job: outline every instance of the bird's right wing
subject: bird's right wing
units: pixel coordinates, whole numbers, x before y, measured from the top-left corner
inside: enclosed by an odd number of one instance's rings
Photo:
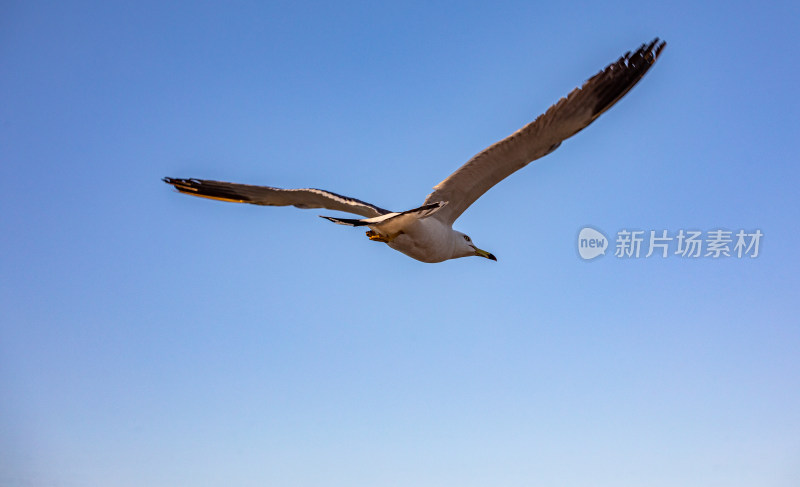
[[[310,188],[296,189],[285,189],[263,186],[248,185],[210,180],[192,179],[180,179],[165,177],[163,181],[173,186],[182,193],[202,197],[224,201],[270,206],[293,206],[304,209],[311,208],[322,208],[352,213],[370,218],[390,213],[389,211],[357,199],[344,196],[324,190]]]
[[[436,218],[452,223],[474,202],[497,183],[534,160],[544,156],[556,149],[562,142],[587,126],[624,96],[644,75],[655,62],[665,45],[656,38],[633,53],[627,53],[585,82],[582,87],[575,89],[532,122],[506,138],[492,145],[475,156],[434,188],[434,192],[425,199],[426,204],[446,200],[449,204],[436,214]]]

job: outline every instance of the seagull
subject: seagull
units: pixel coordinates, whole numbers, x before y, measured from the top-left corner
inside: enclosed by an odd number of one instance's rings
[[[469,236],[451,228],[458,217],[483,194],[503,179],[532,162],[553,152],[565,140],[585,128],[623,97],[645,74],[658,58],[666,43],[657,38],[633,52],[628,52],[560,100],[532,122],[505,138],[480,152],[435,187],[420,207],[400,212],[393,212],[363,201],[324,190],[311,188],[288,189],[197,179],[162,178],[181,193],[217,200],[268,206],[292,206],[303,209],[320,208],[345,212],[364,217],[360,219],[320,216],[334,223],[356,227],[368,227],[366,234],[370,240],[385,243],[390,247],[419,261],[433,263],[469,256],[477,256],[497,261],[494,255],[477,247]]]

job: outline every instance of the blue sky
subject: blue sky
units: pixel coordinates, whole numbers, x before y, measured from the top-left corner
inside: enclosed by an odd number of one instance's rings
[[[0,5],[0,252],[0,484],[12,486],[264,486],[485,486],[796,486],[800,480],[800,384],[798,135],[800,71],[794,53],[800,8],[796,2],[682,2],[647,4],[628,2],[330,2],[11,2]],[[399,211],[418,206],[432,187],[481,149],[515,131],[618,56],[659,35],[669,43],[657,65],[620,103],[557,151],[503,181],[463,215],[456,226],[498,257],[423,264],[316,216],[320,211],[227,204],[184,197],[160,182],[162,176],[207,178],[284,187],[321,187]],[[620,229],[762,231],[758,258],[615,258],[611,253],[587,263],[578,257],[575,237],[587,224],[613,238]]]

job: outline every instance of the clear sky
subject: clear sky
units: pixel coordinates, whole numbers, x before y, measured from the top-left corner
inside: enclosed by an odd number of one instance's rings
[[[0,9],[0,486],[614,486],[800,486],[800,232],[799,67],[796,52],[800,6],[797,2],[161,2],[1,2]],[[185,197],[160,181],[161,176],[206,178],[283,187],[320,187],[400,211],[418,206],[433,186],[480,150],[516,130],[617,57],[657,35],[669,42],[657,64],[619,104],[552,154],[500,183],[465,213],[456,226],[500,259],[466,258],[433,265],[417,262],[353,230],[316,218],[325,211],[238,205]],[[612,250],[590,262],[578,257],[577,235],[585,225],[600,230],[613,242],[620,230],[762,231],[758,257],[615,257]]]

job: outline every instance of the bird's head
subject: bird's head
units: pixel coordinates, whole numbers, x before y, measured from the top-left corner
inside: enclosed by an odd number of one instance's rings
[[[497,258],[492,254],[477,247],[472,241],[470,237],[458,231],[454,231],[455,237],[454,253],[453,258],[472,256],[480,256],[497,262]]]

